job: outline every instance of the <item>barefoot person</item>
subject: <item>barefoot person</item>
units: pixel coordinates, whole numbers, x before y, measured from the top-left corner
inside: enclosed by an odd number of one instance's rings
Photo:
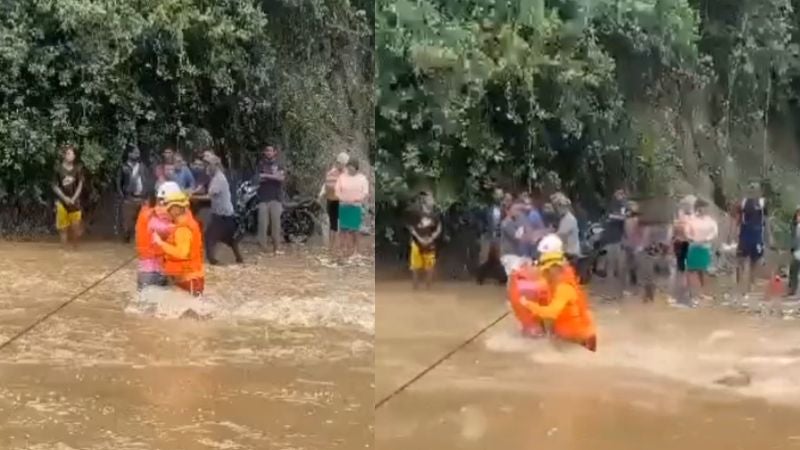
[[[416,290],[419,286],[420,278],[424,275],[426,287],[430,288],[432,284],[436,260],[436,252],[435,243],[442,231],[441,220],[435,209],[435,202],[432,194],[428,192],[422,192],[419,199],[419,204],[410,214],[411,219],[408,228],[411,235],[410,261],[409,261],[413,279],[413,285]]]
[[[346,170],[337,180],[335,187],[335,194],[339,201],[339,231],[343,257],[354,257],[358,250],[359,237],[363,221],[363,211],[369,192],[369,182],[364,174],[359,172],[359,162],[351,157],[346,165]]]
[[[62,150],[62,160],[56,169],[56,178],[52,187],[56,197],[56,226],[63,244],[71,243],[76,244],[82,233],[82,214],[80,200],[84,183],[84,177],[82,165],[78,161],[76,149],[71,145],[65,145]]]
[[[528,309],[532,315],[534,320],[538,320],[547,329],[551,330],[553,336],[564,341],[576,343],[592,351],[596,351],[597,340],[595,326],[592,314],[589,310],[587,297],[575,276],[568,276],[570,265],[566,256],[563,252],[557,252],[542,253],[537,265],[546,284],[548,299],[546,304],[522,296],[520,301],[522,305]]]
[[[768,224],[768,209],[765,198],[761,194],[761,189],[758,183],[752,183],[746,196],[739,205],[735,222],[738,227],[738,233],[737,253],[738,261],[736,273],[737,284],[741,295],[747,296],[751,290],[756,274],[756,270],[763,257],[766,243],[772,245],[772,238]]]
[[[203,242],[201,229],[189,210],[189,198],[183,191],[173,192],[162,185],[160,196],[174,227],[166,241],[161,238],[157,233],[152,234],[154,243],[161,248],[164,253],[164,273],[174,285],[194,296],[201,296],[204,291],[204,275]]]

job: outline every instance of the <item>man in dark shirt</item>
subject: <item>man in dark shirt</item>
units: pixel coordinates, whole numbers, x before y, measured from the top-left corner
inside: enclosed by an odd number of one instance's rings
[[[436,258],[436,252],[435,243],[442,231],[440,216],[436,211],[435,202],[431,193],[427,192],[421,192],[418,205],[410,211],[408,228],[411,236],[410,268],[412,273],[414,288],[418,288],[421,273],[425,274],[426,285],[429,289],[432,284]]]
[[[133,235],[134,229],[136,221],[141,205],[145,198],[148,180],[147,171],[145,166],[141,159],[141,154],[139,149],[134,146],[130,146],[127,150],[127,157],[121,168],[119,173],[117,186],[119,198],[118,221],[118,229],[124,241],[129,243]]]
[[[279,245],[281,237],[281,221],[283,193],[285,177],[284,167],[277,162],[278,150],[272,146],[266,146],[263,153],[263,158],[258,167],[258,179],[259,183],[258,196],[259,200],[258,209],[258,234],[261,247],[266,250],[269,242],[271,241],[274,254],[279,254]]]

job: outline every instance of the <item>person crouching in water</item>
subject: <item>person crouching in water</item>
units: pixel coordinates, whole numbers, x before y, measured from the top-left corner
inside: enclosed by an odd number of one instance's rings
[[[163,252],[160,246],[156,245],[153,239],[154,233],[166,239],[172,231],[173,225],[163,205],[159,205],[159,199],[154,191],[148,197],[148,201],[140,208],[135,226],[135,240],[138,259],[137,289],[140,291],[148,286],[166,286],[166,280],[163,271]],[[175,190],[180,191],[179,187],[175,183]]]
[[[535,301],[544,306],[549,304],[551,295],[549,286],[540,267],[535,263],[527,262],[511,271],[509,275],[508,294],[511,309],[521,326],[521,334],[526,337],[544,337],[545,331],[541,319],[535,315],[523,304],[523,300]],[[563,242],[555,233],[544,236],[539,242],[536,250],[539,255],[558,253],[563,253]],[[576,284],[579,283],[577,274],[572,265],[566,265],[562,274],[563,279]]]
[[[586,295],[575,276],[566,276],[570,270],[570,265],[564,252],[551,252],[541,254],[537,265],[547,286],[549,301],[544,305],[537,301],[530,300],[522,296],[521,301],[522,305],[526,307],[534,317],[544,323],[554,336],[562,340],[579,344],[591,351],[596,351],[597,341],[595,325],[593,318],[588,306]]]
[[[202,234],[199,224],[194,218],[189,209],[190,205],[189,198],[184,192],[178,191],[164,192],[162,203],[174,226],[165,242],[157,233],[153,233],[153,242],[160,247],[164,254],[164,273],[172,284],[194,296],[202,296],[205,288],[203,243]]]

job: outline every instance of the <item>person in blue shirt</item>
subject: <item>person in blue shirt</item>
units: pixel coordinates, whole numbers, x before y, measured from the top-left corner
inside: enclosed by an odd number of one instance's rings
[[[174,155],[175,170],[174,176],[176,181],[183,191],[191,194],[195,188],[195,179],[190,168],[188,166],[185,160],[181,154],[178,153]]]

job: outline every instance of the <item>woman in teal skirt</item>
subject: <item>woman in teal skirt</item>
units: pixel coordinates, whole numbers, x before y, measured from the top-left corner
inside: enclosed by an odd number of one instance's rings
[[[695,205],[696,211],[695,216],[689,220],[688,237],[690,242],[686,258],[686,269],[689,274],[690,282],[690,286],[695,293],[700,292],[704,289],[706,284],[705,276],[709,272],[712,262],[712,246],[718,235],[718,226],[716,221],[708,212],[708,204],[702,200],[698,200]]]
[[[340,174],[335,186],[335,193],[340,202],[339,209],[339,229],[343,256],[352,257],[356,255],[358,247],[358,239],[362,228],[364,207],[369,193],[369,183],[365,175],[359,172],[359,162],[351,157],[347,164],[345,173]]]

